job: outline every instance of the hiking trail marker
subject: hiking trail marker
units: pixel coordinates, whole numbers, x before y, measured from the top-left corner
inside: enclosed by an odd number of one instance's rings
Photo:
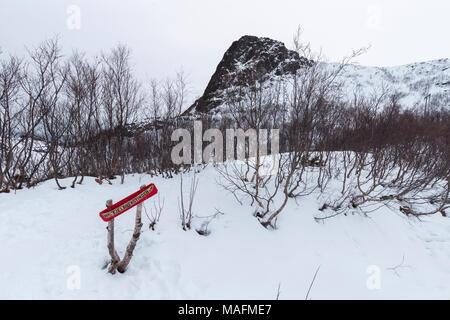
[[[158,191],[154,184],[150,184],[143,187],[139,190],[105,209],[99,213],[100,217],[103,221],[107,222],[127,211],[135,206],[140,204],[151,197],[155,195]]]
[[[99,213],[101,219],[108,223],[107,228],[107,246],[111,259],[108,270],[109,273],[114,274],[118,271],[121,273],[125,272],[133,254],[134,249],[140,236],[142,226],[143,226],[141,217],[142,215],[142,203],[157,193],[158,191],[154,184],[146,185],[141,185],[140,190],[113,204],[111,199],[106,201],[106,209]],[[119,256],[115,248],[114,239],[114,218],[134,207],[137,206],[134,232],[126,249],[122,260]]]

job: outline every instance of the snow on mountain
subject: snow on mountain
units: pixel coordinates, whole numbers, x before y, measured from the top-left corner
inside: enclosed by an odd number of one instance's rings
[[[380,67],[364,66],[352,64],[347,65],[343,70],[339,78],[344,83],[345,91],[350,98],[354,92],[359,92],[365,95],[370,95],[373,93],[380,93],[383,87],[389,89],[391,93],[399,93],[401,96],[400,102],[405,108],[423,107],[427,103],[436,107],[450,108],[450,59],[442,59],[424,62],[420,62],[398,66],[388,67]],[[337,64],[330,63],[327,67],[336,68]]]
[[[220,113],[219,108],[224,102],[228,91],[234,94],[240,90],[233,90],[239,88],[245,89],[257,82],[262,83],[274,80],[287,79],[300,70],[311,66],[314,62],[301,56],[297,52],[287,49],[283,43],[272,39],[252,36],[243,36],[232,44],[223,56],[209,82],[202,96],[195,101],[193,105],[186,110],[184,114],[199,112],[203,113],[207,112]],[[427,105],[439,108],[443,107],[450,108],[450,60],[448,58],[431,61],[414,63],[395,67],[375,67],[350,64],[345,67],[337,79],[344,83],[344,92],[350,100],[356,92],[365,95],[380,94],[383,89],[388,89],[390,93],[400,94],[400,103],[407,108],[423,107]],[[320,62],[326,69],[331,70],[337,68],[339,64]]]
[[[208,112],[222,104],[226,95],[226,91],[233,87],[240,87],[244,88],[251,85],[256,81],[262,82],[269,81],[275,77],[289,76],[297,72],[300,68],[310,66],[313,62],[303,57],[299,56],[297,52],[287,49],[282,42],[262,37],[250,36],[246,35],[233,42],[220,61],[205,90],[202,96],[194,102],[194,104],[185,111],[185,114],[196,112]]]

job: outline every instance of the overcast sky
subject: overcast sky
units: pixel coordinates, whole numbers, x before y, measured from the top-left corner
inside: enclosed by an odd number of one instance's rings
[[[300,0],[287,1],[213,0],[155,1],[133,0],[124,1],[114,0],[0,0],[0,46],[4,52],[23,54],[25,46],[32,47],[47,38],[58,35],[66,53],[76,48],[93,55],[121,43],[127,44],[133,51],[133,61],[140,77],[144,80],[154,77],[159,79],[172,75],[181,67],[189,74],[193,95],[200,95],[223,54],[233,41],[246,34],[269,37],[284,42],[288,48],[292,47],[292,36],[299,24],[304,30],[304,39],[310,42],[315,50],[320,50],[330,61],[335,61],[357,48],[371,45],[369,52],[358,59],[359,63],[367,65],[389,66],[450,57],[450,43],[449,39],[450,25],[450,0],[397,0],[393,1],[371,0],[308,1]]]

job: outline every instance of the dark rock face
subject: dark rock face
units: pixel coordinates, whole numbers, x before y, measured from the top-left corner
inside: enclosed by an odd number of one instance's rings
[[[188,114],[194,112],[208,112],[223,103],[225,91],[231,87],[249,87],[257,81],[262,82],[277,76],[281,76],[294,73],[303,66],[310,66],[313,62],[301,56],[296,52],[287,49],[282,42],[277,41],[267,38],[262,38],[246,35],[233,42],[222,58],[210,80],[203,94],[191,107],[186,110],[184,114]]]

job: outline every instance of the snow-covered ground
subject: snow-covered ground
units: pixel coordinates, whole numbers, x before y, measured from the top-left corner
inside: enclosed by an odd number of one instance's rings
[[[156,299],[275,299],[280,286],[279,299],[304,299],[316,270],[320,266],[316,279],[309,295],[310,299],[354,298],[358,299],[425,298],[450,299],[450,219],[438,215],[423,217],[422,221],[382,208],[366,217],[356,214],[336,217],[319,224],[312,218],[317,214],[320,203],[314,194],[296,203],[291,201],[279,217],[277,230],[265,230],[251,214],[250,208],[240,205],[216,183],[218,175],[211,166],[198,174],[199,184],[194,206],[194,215],[204,217],[215,213],[215,208],[225,212],[210,223],[211,235],[202,237],[194,230],[184,232],[181,228],[177,204],[180,176],[171,179],[151,178],[147,175],[129,175],[121,186],[119,179],[113,180],[113,185],[99,185],[89,176],[82,185],[59,191],[51,180],[31,189],[0,195],[0,298],[113,299],[131,298]],[[103,268],[108,258],[105,223],[97,215],[108,199],[118,200],[137,190],[139,185],[154,182],[159,190],[160,197],[165,199],[165,207],[155,231],[149,230],[147,216],[143,214],[144,228],[127,273],[111,275]],[[121,256],[131,236],[134,223],[134,208],[116,219],[116,246]],[[69,285],[80,270],[80,288]],[[205,219],[195,217],[193,226],[198,228]],[[153,197],[144,203],[148,210],[157,199]],[[185,189],[188,190],[190,173],[185,175]],[[61,181],[67,186],[71,185],[68,179]]]

